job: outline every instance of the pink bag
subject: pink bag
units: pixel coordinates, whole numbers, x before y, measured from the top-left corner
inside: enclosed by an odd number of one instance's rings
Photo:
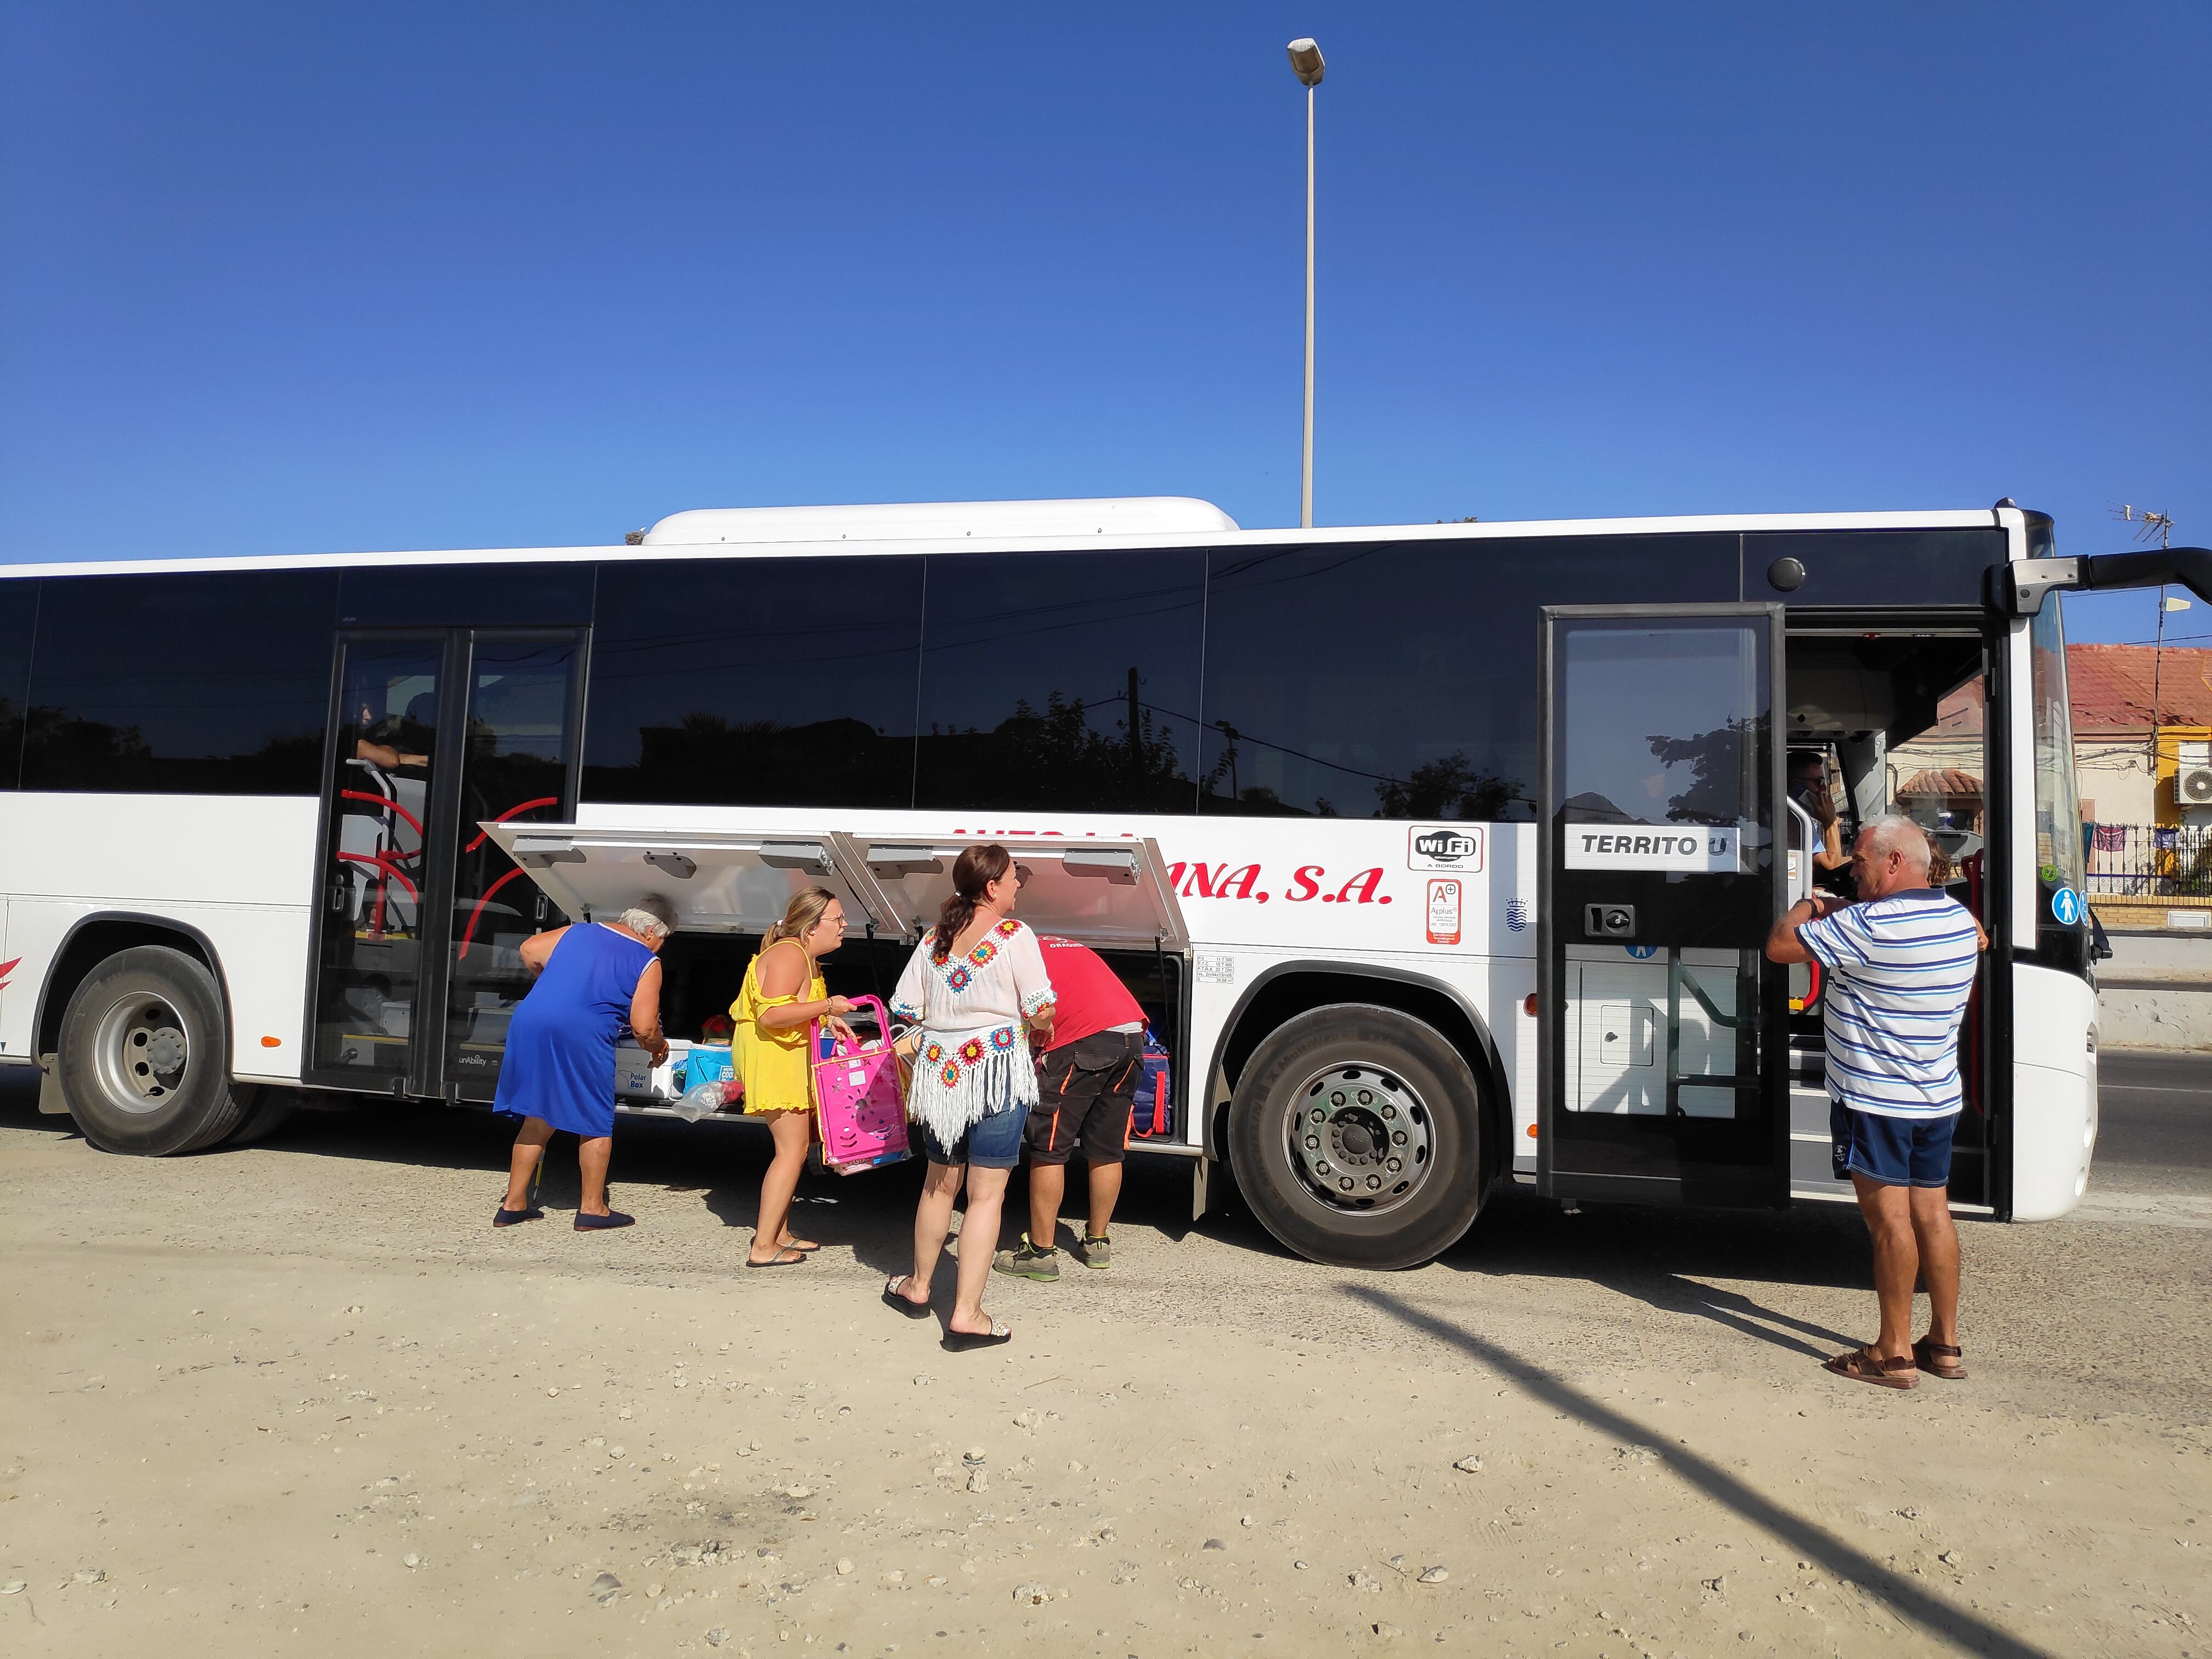
[[[912,1155],[896,1058],[890,1046],[888,1012],[878,998],[858,998],[858,1005],[872,1006],[879,1036],[877,1047],[854,1051],[816,1024],[810,1036],[816,1059],[811,1063],[825,1164],[842,1174],[902,1160]]]

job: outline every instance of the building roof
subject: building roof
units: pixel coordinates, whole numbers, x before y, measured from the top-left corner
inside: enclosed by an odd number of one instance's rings
[[[1978,776],[1956,769],[1926,769],[1915,773],[1896,790],[1899,797],[1978,797],[1982,793],[1982,781]]]
[[[2212,648],[2107,644],[2075,644],[2067,647],[2069,688],[2074,728],[2077,734],[2149,730],[2154,678],[2160,707],[2159,725],[2212,727]]]

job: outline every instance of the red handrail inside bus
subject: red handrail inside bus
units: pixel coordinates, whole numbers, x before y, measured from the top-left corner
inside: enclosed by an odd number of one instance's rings
[[[548,797],[536,799],[510,808],[498,815],[492,822],[502,824],[518,814],[543,806],[551,806],[559,805],[559,797]],[[471,853],[477,850],[488,836],[488,830],[480,830],[477,836],[464,847],[464,853]]]

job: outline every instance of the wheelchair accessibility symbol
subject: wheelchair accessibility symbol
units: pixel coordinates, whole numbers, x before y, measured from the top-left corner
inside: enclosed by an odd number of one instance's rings
[[[2082,902],[2079,895],[2070,887],[2060,887],[2053,892],[2051,902],[2053,917],[2062,926],[2072,926],[2080,920],[2082,913]]]
[[[1658,946],[1648,945],[1632,945],[1624,947],[1627,954],[1632,958],[1642,960],[1650,958],[1656,954]]]

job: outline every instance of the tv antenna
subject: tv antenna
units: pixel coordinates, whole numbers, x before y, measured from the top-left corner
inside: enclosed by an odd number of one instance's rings
[[[2112,515],[2124,521],[2138,524],[2142,526],[2133,539],[2147,544],[2155,535],[2163,549],[2170,546],[2170,538],[2173,522],[2169,514],[2135,508],[2131,504],[2124,504],[2112,509]]]

